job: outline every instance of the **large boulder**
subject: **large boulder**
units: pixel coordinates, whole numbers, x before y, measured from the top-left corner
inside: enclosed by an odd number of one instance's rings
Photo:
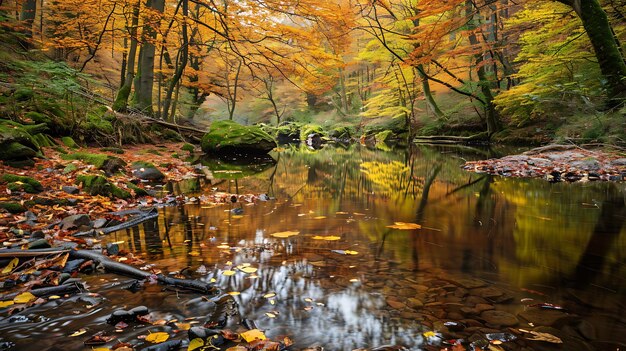
[[[210,127],[208,132],[204,135],[201,141],[201,147],[204,153],[231,153],[235,152],[252,153],[267,153],[277,146],[275,140],[267,133],[260,128],[255,126],[244,126],[232,121],[231,120],[213,122]]]
[[[39,146],[27,127],[11,121],[5,120],[0,120],[0,160],[7,161],[18,161],[30,159],[41,154]]]

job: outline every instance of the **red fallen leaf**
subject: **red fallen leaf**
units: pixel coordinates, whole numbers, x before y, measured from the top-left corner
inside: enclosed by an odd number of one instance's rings
[[[228,340],[234,341],[239,339],[239,334],[236,333],[230,330],[222,330],[221,332],[223,337]]]
[[[115,329],[124,329],[128,327],[129,325],[126,323],[122,321],[121,321],[114,325]]]
[[[89,260],[87,261],[82,264],[81,265],[78,269],[78,271],[82,271],[84,269],[93,265],[93,261],[91,260]]]
[[[267,340],[256,340],[250,343],[249,344],[249,350],[254,351],[258,351],[262,350],[267,351],[279,351],[284,347],[281,343],[273,341]]]
[[[116,338],[113,336],[105,335],[103,331],[102,331],[95,334],[89,339],[84,342],[84,344],[88,346],[95,345],[101,345],[106,343]]]
[[[129,343],[123,342],[119,342],[111,347],[112,350],[115,350],[120,348],[125,347],[133,349],[133,345]]]

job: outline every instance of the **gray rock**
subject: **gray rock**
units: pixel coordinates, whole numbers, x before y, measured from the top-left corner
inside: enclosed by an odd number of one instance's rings
[[[621,158],[611,161],[611,165],[614,166],[626,166],[626,158]]]
[[[519,324],[519,320],[514,315],[504,311],[495,310],[486,311],[481,313],[480,317],[484,320],[486,324],[494,326],[502,326],[511,327]]]
[[[553,165],[552,161],[544,158],[531,158],[527,160],[527,164],[539,167],[549,167]]]
[[[99,229],[105,226],[108,221],[107,219],[103,218],[99,218],[94,221],[93,226],[94,229]]]
[[[597,171],[601,169],[601,165],[600,162],[595,159],[591,158],[592,159],[587,159],[575,161],[570,163],[570,166],[574,168],[583,170],[588,171]]]
[[[49,242],[45,239],[39,239],[29,242],[28,247],[30,249],[37,249],[50,248],[51,246]]]
[[[73,215],[66,217],[61,221],[60,226],[61,230],[66,230],[75,229],[82,226],[86,226],[90,225],[91,221],[88,215],[84,214],[76,214],[78,215]]]
[[[65,192],[72,195],[78,194],[80,191],[81,190],[77,187],[73,186],[63,186],[62,189]]]

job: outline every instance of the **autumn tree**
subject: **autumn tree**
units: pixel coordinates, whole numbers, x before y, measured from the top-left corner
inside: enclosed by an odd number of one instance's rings
[[[609,106],[613,107],[623,102],[626,97],[626,59],[616,38],[615,33],[605,11],[600,4],[598,0],[554,0],[571,7],[581,20],[585,30],[591,42],[602,73],[606,80],[607,91]]]

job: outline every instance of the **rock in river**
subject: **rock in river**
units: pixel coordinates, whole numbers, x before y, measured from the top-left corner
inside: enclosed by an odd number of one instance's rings
[[[517,317],[507,312],[496,310],[490,310],[484,312],[480,315],[483,320],[489,325],[496,326],[513,326],[518,325],[519,321]]]

